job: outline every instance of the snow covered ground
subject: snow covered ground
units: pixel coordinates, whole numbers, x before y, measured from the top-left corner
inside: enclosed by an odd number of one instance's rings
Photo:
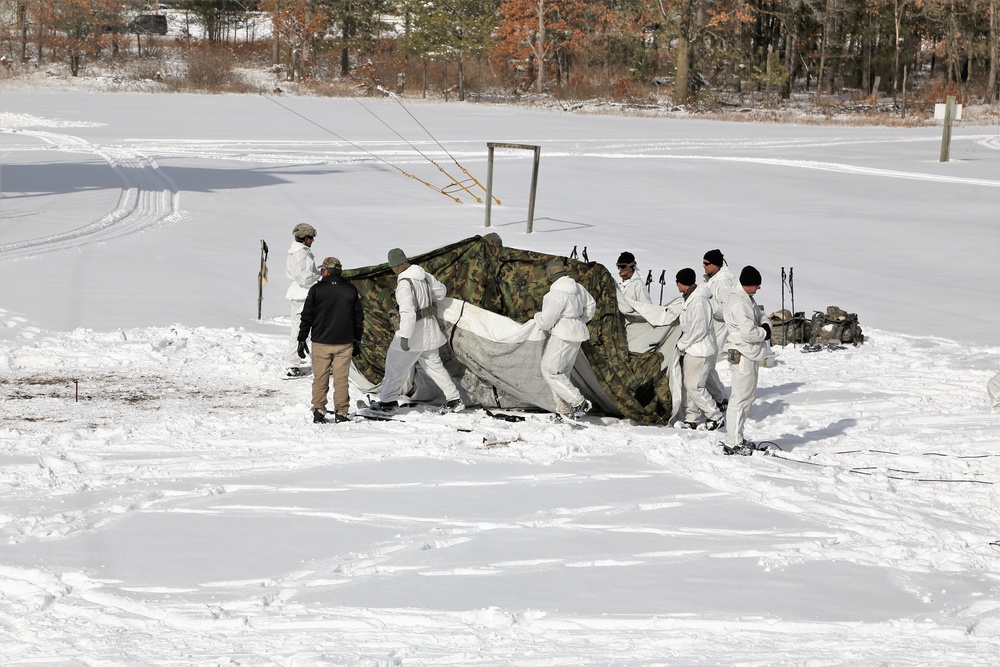
[[[938,163],[940,129],[830,128],[567,115],[504,107],[250,96],[119,95],[5,90],[0,108],[0,658],[4,665],[992,665],[1000,651],[1000,415],[991,412],[984,385],[1000,368],[1000,141],[996,128],[956,127],[951,163]],[[574,246],[609,266],[624,249],[636,253],[642,272],[697,268],[705,250],[721,247],[735,271],[752,262],[765,276],[758,299],[769,312],[781,306],[780,268],[794,267],[796,309],[811,312],[833,304],[858,314],[869,341],[836,353],[778,349],[778,366],[765,369],[747,435],[774,443],[777,456],[723,457],[715,434],[643,426],[595,416],[579,431],[532,416],[520,424],[494,421],[478,410],[451,416],[410,410],[397,422],[312,425],[308,381],[280,379],[287,324],[283,262],[294,223],[317,226],[316,257],[336,255],[349,267],[379,263],[393,245],[415,253],[483,232],[484,207],[461,189],[448,188],[461,205],[401,171],[444,189],[449,181],[422,153],[462,180],[460,164],[485,183],[486,141],[539,144],[542,156],[534,234],[525,234],[529,155],[498,151],[494,228],[510,246],[566,255]],[[256,280],[261,238],[271,246],[271,275],[258,322]]]

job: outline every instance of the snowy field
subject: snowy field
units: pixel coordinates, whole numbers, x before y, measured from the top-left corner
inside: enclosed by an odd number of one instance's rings
[[[1000,368],[1000,140],[996,127],[956,127],[950,163],[939,163],[940,129],[810,127],[570,115],[492,106],[252,96],[131,95],[7,90],[0,103],[0,664],[65,666],[588,665],[1000,665],[1000,415],[991,411],[985,385]],[[717,433],[640,426],[594,415],[578,430],[533,415],[520,424],[492,420],[479,410],[450,416],[410,410],[398,422],[313,425],[307,380],[281,380],[288,321],[283,259],[298,221],[318,227],[315,256],[337,255],[348,268],[380,263],[393,245],[414,254],[489,230],[511,246],[561,255],[586,247],[589,258],[611,266],[623,249],[636,253],[641,271],[669,277],[662,301],[675,297],[671,276],[718,246],[736,271],[753,263],[765,277],[758,299],[769,313],[782,307],[781,268],[794,267],[795,307],[808,313],[834,304],[858,315],[869,341],[834,353],[778,347],[778,366],[764,369],[747,436],[773,442],[777,456],[722,457]],[[530,155],[498,150],[492,231],[483,227],[485,209],[423,156],[462,181],[462,167],[485,183],[487,141],[540,144],[542,156],[533,234],[525,234]],[[269,244],[271,276],[258,322],[256,281],[261,238]]]

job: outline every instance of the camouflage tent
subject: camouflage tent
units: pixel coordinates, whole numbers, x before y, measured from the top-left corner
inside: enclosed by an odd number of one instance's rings
[[[447,368],[468,398],[487,407],[511,408],[532,406],[552,410],[551,397],[525,391],[525,378],[541,380],[538,365],[544,339],[519,344],[493,343],[496,349],[485,351],[474,343],[470,329],[462,324],[474,312],[495,319],[479,328],[496,329],[496,322],[525,323],[539,310],[550,285],[545,276],[545,267],[554,256],[505,247],[497,235],[477,236],[409,258],[448,286],[448,299],[437,307],[450,343],[441,352]],[[630,354],[624,317],[620,311],[614,278],[601,264],[566,259],[572,277],[589,291],[598,304],[595,317],[589,324],[590,340],[584,343],[573,374],[573,382],[607,415],[629,418],[644,424],[665,424],[674,415],[676,404],[670,390],[665,354],[673,358],[676,327],[665,327],[660,338],[667,342],[653,351]],[[395,332],[394,320],[396,278],[386,263],[343,272],[361,292],[365,313],[365,338],[361,355],[354,358],[354,379],[375,388],[383,378],[385,354]]]

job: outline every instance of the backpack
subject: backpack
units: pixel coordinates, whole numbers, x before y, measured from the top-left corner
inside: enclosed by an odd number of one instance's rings
[[[768,318],[771,328],[771,346],[784,346],[791,344],[807,343],[809,339],[810,325],[803,312],[792,313],[786,309],[769,314]]]
[[[835,306],[830,306],[825,311],[816,311],[811,321],[809,342],[813,344],[842,343],[850,343],[856,346],[865,340],[856,314],[847,312]]]

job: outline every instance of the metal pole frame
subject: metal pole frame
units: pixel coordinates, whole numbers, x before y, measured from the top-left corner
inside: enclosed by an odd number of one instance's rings
[[[540,160],[540,146],[532,145],[492,142],[488,142],[488,160],[486,194],[485,228],[491,227],[492,192],[494,155],[495,148],[529,150],[533,152],[533,162],[527,219],[526,233],[532,233],[538,175]]]

